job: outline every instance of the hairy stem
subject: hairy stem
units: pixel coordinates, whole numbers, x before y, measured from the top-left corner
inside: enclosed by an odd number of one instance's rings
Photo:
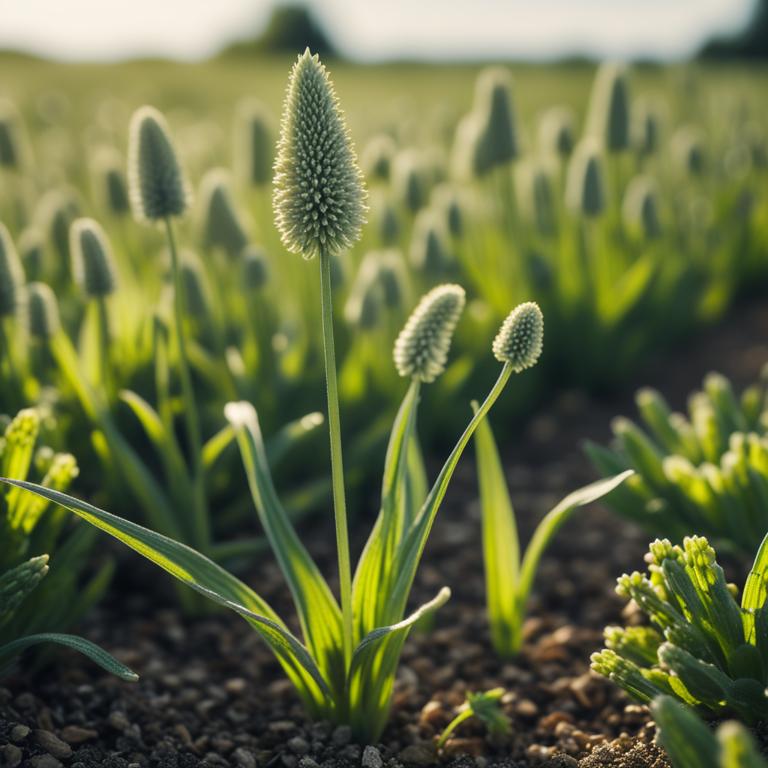
[[[190,462],[194,489],[195,509],[194,508],[195,521],[196,545],[205,550],[210,542],[210,534],[205,493],[202,459],[202,442],[198,411],[193,388],[188,357],[184,321],[186,306],[186,300],[182,283],[179,261],[171,220],[166,217],[165,222],[167,239],[171,256],[174,291],[174,321],[179,353],[179,369],[184,405],[184,415],[189,443]]]
[[[330,255],[323,250],[320,254],[321,288],[321,307],[324,359],[326,382],[331,458],[332,485],[335,516],[335,522],[340,584],[340,591],[343,625],[343,644],[345,661],[348,668],[351,659],[353,624],[351,592],[351,571],[346,509],[337,377],[334,342]]]

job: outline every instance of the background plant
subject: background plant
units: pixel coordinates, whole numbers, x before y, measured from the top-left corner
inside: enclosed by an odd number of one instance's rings
[[[511,723],[501,707],[501,700],[505,694],[504,688],[497,688],[484,692],[473,693],[468,691],[465,703],[460,707],[458,713],[442,732],[435,747],[439,750],[445,746],[451,735],[462,723],[474,716],[485,725],[490,735],[497,737],[507,735],[511,729]]]
[[[768,526],[768,453],[765,379],[760,380],[737,397],[728,379],[714,372],[706,377],[702,390],[689,396],[687,415],[672,411],[662,395],[652,389],[641,389],[635,397],[642,425],[622,417],[613,420],[614,442],[607,448],[589,443],[586,449],[595,466],[606,476],[631,467],[637,474],[610,498],[609,506],[656,534],[679,540],[691,530],[701,531],[725,546],[750,555],[760,543]]]
[[[0,674],[6,671],[24,650],[44,644],[55,644],[72,648],[84,654],[108,671],[126,680],[136,680],[136,675],[104,651],[85,639],[59,632],[74,624],[104,592],[112,573],[112,565],[109,561],[94,575],[86,577],[85,559],[93,543],[93,531],[84,526],[72,526],[70,520],[45,499],[24,494],[6,486],[0,493]],[[65,490],[77,474],[77,464],[70,454],[55,452],[47,446],[36,447],[41,424],[40,416],[36,410],[25,409],[8,422],[0,442],[0,473],[21,479],[39,478],[44,489]],[[53,570],[49,567],[50,553],[53,553]]]
[[[715,558],[715,553],[704,537],[687,537],[681,547],[664,540],[652,542],[647,559],[650,568],[647,576],[637,572],[619,577],[617,590],[620,595],[635,602],[651,621],[651,626],[609,627],[605,630],[606,649],[592,656],[592,669],[614,681],[640,702],[649,703],[659,695],[669,695],[711,716],[733,715],[750,724],[764,721],[768,715],[768,697],[766,693],[766,654],[768,650],[768,609],[766,605],[768,570],[768,535],[760,546],[738,603]]]
[[[731,721],[720,725],[714,733],[690,708],[666,696],[661,696],[653,701],[651,709],[658,731],[657,738],[667,752],[674,768],[688,768],[694,766],[705,768],[765,768],[768,763],[761,754],[748,730],[738,722]]]

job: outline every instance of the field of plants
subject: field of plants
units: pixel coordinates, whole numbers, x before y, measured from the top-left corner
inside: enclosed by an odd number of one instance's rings
[[[0,768],[400,767],[765,768],[768,763],[768,266],[768,71],[730,66],[364,66],[320,59],[307,50],[296,56],[186,64],[149,61],[112,65],[62,65],[8,54],[0,64]]]

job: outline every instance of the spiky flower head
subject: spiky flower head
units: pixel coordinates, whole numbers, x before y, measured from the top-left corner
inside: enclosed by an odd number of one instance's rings
[[[450,261],[446,239],[446,233],[441,218],[435,210],[426,209],[418,213],[413,231],[410,252],[410,259],[413,266],[428,275],[433,275],[445,270]]]
[[[416,149],[403,150],[396,156],[392,171],[392,184],[396,197],[409,212],[414,214],[422,208],[427,202],[429,184],[422,156]]]
[[[359,238],[367,209],[366,202],[367,195],[350,136],[334,87],[323,63],[307,49],[298,59],[291,72],[285,99],[275,167],[273,202],[277,226],[283,243],[289,251],[311,259],[321,251],[333,256],[347,249]]]
[[[89,298],[105,297],[115,291],[117,282],[113,254],[106,234],[99,223],[89,218],[80,218],[73,222],[70,229],[70,250],[72,262],[72,272],[75,282]]]
[[[33,282],[27,286],[27,296],[28,328],[32,337],[45,341],[53,337],[60,329],[60,320],[57,300],[55,295],[47,284],[40,282]]]
[[[203,243],[206,248],[220,248],[232,258],[238,257],[248,242],[248,236],[243,223],[232,198],[229,175],[224,169],[212,169],[205,174],[200,185],[200,217]]]
[[[39,204],[37,214],[58,262],[55,266],[64,268],[70,262],[69,231],[71,224],[80,212],[80,204],[76,192],[68,186],[60,189],[54,189],[44,195]]]
[[[566,201],[571,210],[590,218],[599,216],[605,208],[605,193],[601,158],[595,143],[589,140],[585,140],[580,143],[569,162],[566,186]]]
[[[444,213],[446,225],[451,236],[455,238],[460,238],[464,231],[464,214],[462,208],[462,204],[456,191],[451,185],[445,183],[440,185],[433,190],[432,199],[435,207]]]
[[[22,263],[24,272],[28,280],[34,280],[39,279],[42,274],[44,266],[44,254],[45,242],[43,234],[36,227],[29,227],[21,232],[18,242],[18,253]]]
[[[399,307],[403,303],[407,279],[403,256],[399,250],[393,249],[368,254],[365,259],[375,259],[378,269],[378,279],[381,287],[385,305],[389,308]]]
[[[657,196],[655,186],[649,178],[642,176],[638,176],[631,181],[626,190],[622,208],[623,217],[626,225],[631,229],[638,231],[648,240],[657,238],[661,233]]]
[[[392,246],[398,243],[401,232],[400,222],[395,207],[392,202],[387,200],[382,205],[379,215],[379,230],[381,241],[384,246]]]
[[[520,372],[535,365],[542,351],[544,324],[542,312],[536,302],[527,302],[519,305],[507,316],[492,344],[493,353],[497,360],[510,365],[514,372]]]
[[[552,155],[562,158],[567,158],[573,151],[575,142],[574,137],[574,119],[572,111],[565,107],[553,107],[545,112],[539,124],[539,148],[545,156]]]
[[[520,205],[529,220],[535,224],[537,230],[542,234],[551,234],[555,228],[556,218],[555,200],[550,177],[543,166],[527,160],[517,166],[516,180]]]
[[[370,178],[387,181],[390,177],[392,162],[395,156],[397,148],[392,137],[386,134],[380,134],[370,139],[364,148],[361,155],[361,163],[365,174]]]
[[[234,144],[235,150],[235,166],[243,181],[259,188],[269,183],[272,177],[273,153],[273,128],[271,116],[262,103],[251,98],[239,103],[236,111]]]
[[[187,181],[178,160],[174,146],[171,140],[166,120],[160,112],[151,106],[143,106],[133,114],[130,125],[128,156],[128,177],[130,197],[134,215],[138,220],[155,221],[182,215],[188,208],[190,197]]]
[[[519,153],[516,122],[511,92],[511,78],[509,72],[497,67],[484,70],[478,77],[474,110],[482,125],[482,137],[479,149],[480,172],[484,173],[513,161]]]
[[[120,153],[113,149],[105,147],[98,152],[94,163],[94,172],[97,188],[106,209],[115,216],[125,216],[130,210],[130,203],[126,178],[124,171],[124,163]]]
[[[205,318],[210,316],[210,296],[206,277],[199,259],[195,253],[186,251],[181,254],[180,274],[185,298],[185,305],[190,317]]]
[[[244,249],[241,257],[242,261],[242,275],[243,283],[247,290],[258,290],[264,287],[269,280],[270,274],[269,265],[262,247],[251,245]]]
[[[0,318],[16,314],[20,301],[20,294],[24,279],[24,273],[16,250],[6,227],[0,222]]]
[[[42,555],[30,559],[7,571],[0,576],[0,624],[6,623],[33,589],[37,586],[40,581],[48,572],[48,555]]]
[[[453,284],[444,284],[433,289],[422,298],[398,337],[394,347],[394,361],[399,375],[429,383],[435,380],[445,369],[453,333],[465,304],[465,291],[461,286]]]
[[[606,63],[598,71],[590,102],[588,120],[588,132],[598,140],[601,146],[608,152],[619,152],[627,149],[630,144],[630,131],[629,98],[626,71],[622,65]]]

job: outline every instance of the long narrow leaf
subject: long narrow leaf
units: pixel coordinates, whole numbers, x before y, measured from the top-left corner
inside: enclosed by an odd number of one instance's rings
[[[71,648],[86,656],[106,671],[126,681],[132,682],[138,680],[138,675],[101,648],[88,640],[74,635],[55,633],[41,633],[20,638],[0,647],[0,667],[26,649],[40,644],[53,643]]]
[[[106,512],[68,495],[30,483],[0,478],[0,482],[5,482],[38,494],[64,507],[93,525],[121,541],[196,591],[243,616],[268,643],[307,704],[315,710],[331,695],[328,685],[306,648],[290,633],[274,610],[254,591],[209,559],[189,547],[160,534]]]
[[[744,627],[744,633],[748,642],[754,643],[755,623],[755,611],[765,606],[768,593],[766,582],[768,575],[768,533],[763,540],[757,553],[744,587],[741,604]]]
[[[292,593],[305,639],[314,657],[339,694],[345,683],[342,646],[341,611],[324,578],[298,536],[279,500],[273,484],[256,411],[249,402],[228,403],[225,410],[226,417],[235,430],[251,492],[260,520]]]

